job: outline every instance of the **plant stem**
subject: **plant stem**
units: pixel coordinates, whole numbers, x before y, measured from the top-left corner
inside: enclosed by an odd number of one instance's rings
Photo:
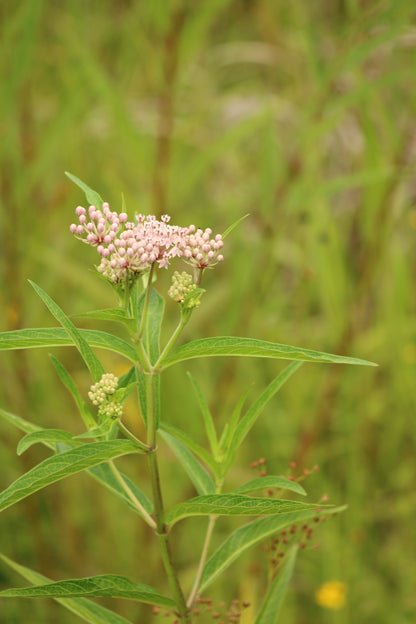
[[[181,319],[172,335],[169,340],[165,346],[156,363],[154,366],[154,370],[158,370],[162,361],[169,353],[173,347],[180,334],[187,323],[190,317],[189,313],[187,314],[181,313]]]
[[[139,341],[141,340],[143,335],[146,324],[148,307],[150,298],[150,294],[152,286],[152,280],[154,268],[154,262],[151,266],[148,277],[148,281],[147,285],[145,298],[140,326],[137,339]]]
[[[158,537],[161,550],[161,555],[171,590],[175,600],[180,620],[185,624],[191,624],[191,620],[183,593],[173,561],[167,530],[164,520],[164,509],[156,450],[157,446],[156,423],[155,396],[155,373],[146,374],[147,420],[147,443],[153,450],[148,456],[149,467],[151,479],[154,509],[155,529]]]
[[[156,528],[156,523],[152,517],[148,513],[144,508],[131,489],[125,481],[112,461],[108,461],[110,468],[115,476],[117,480],[123,488],[143,518],[150,527],[154,529]]]
[[[190,610],[192,608],[196,598],[198,591],[209,548],[210,543],[217,516],[210,516],[205,539],[197,571],[193,585],[191,593],[187,602],[187,606]]]

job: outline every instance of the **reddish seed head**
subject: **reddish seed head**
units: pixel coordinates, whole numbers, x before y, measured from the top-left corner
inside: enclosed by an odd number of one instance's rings
[[[259,475],[260,477],[264,477],[267,476],[267,471],[263,470],[264,471],[261,471]]]
[[[272,489],[268,489],[267,492],[266,492],[269,497],[273,496],[274,494],[274,490]]]
[[[289,464],[289,467],[293,469],[296,468],[296,463],[295,461],[291,461]]]
[[[304,549],[306,547],[306,543],[305,542],[301,542],[299,545],[299,548]]]
[[[265,465],[267,462],[268,461],[264,458],[260,458],[258,461],[259,464],[261,465]]]
[[[318,465],[316,465],[313,467],[313,471],[318,472],[320,469]]]
[[[311,473],[310,472],[308,469],[304,469],[303,471],[303,475],[306,476],[307,476]]]
[[[248,608],[250,605],[250,603],[248,602],[244,602],[242,603],[244,608]]]
[[[200,613],[200,611],[197,607],[196,610],[195,608],[193,612],[194,614],[195,615],[199,615]]]
[[[258,467],[258,463],[256,460],[254,463],[253,461],[250,465],[251,468],[255,468]]]

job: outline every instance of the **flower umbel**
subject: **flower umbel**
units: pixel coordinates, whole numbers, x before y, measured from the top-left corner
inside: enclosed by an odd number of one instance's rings
[[[102,375],[100,381],[92,385],[88,394],[89,397],[93,404],[98,407],[98,415],[104,420],[110,419],[117,420],[122,416],[122,405],[113,399],[113,396],[117,388],[118,382],[118,378],[114,375],[110,373]]]
[[[212,230],[208,228],[204,231],[193,226],[183,227],[170,224],[170,215],[163,215],[159,221],[152,215],[136,215],[136,222],[129,222],[127,213],[111,212],[108,203],[102,203],[102,210],[90,205],[88,211],[80,205],[76,208],[79,224],[71,223],[70,230],[77,238],[96,248],[102,259],[97,270],[115,284],[124,282],[126,277],[136,276],[149,269],[156,262],[160,268],[168,268],[170,261],[176,257],[182,258],[195,268],[202,270],[213,266],[222,260],[223,256],[219,252],[223,245],[222,237],[219,233],[211,239]]]

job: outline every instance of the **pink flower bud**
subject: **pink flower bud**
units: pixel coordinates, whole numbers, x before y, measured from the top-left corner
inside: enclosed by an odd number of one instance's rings
[[[86,211],[84,207],[80,206],[78,206],[75,211],[77,215],[78,216],[87,214],[86,213]]]

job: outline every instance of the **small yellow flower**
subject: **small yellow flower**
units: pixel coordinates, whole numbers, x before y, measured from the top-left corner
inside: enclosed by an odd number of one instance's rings
[[[344,607],[346,602],[347,586],[345,583],[334,580],[323,583],[315,593],[315,600],[317,604],[327,609],[338,610]]]

